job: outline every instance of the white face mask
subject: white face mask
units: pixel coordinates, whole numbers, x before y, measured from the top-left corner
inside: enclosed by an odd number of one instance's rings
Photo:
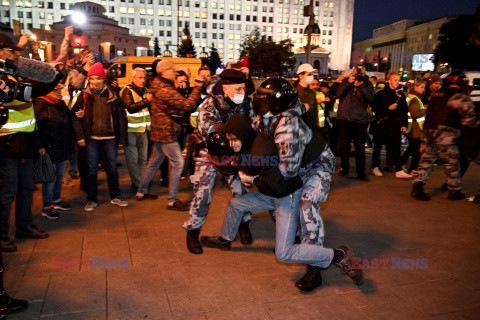
[[[245,95],[241,94],[236,94],[232,92],[227,88],[228,91],[233,94],[233,98],[228,97],[232,102],[236,104],[240,104],[244,101]]]
[[[306,79],[306,84],[309,85],[313,82],[314,78],[313,74],[312,76],[307,76]]]

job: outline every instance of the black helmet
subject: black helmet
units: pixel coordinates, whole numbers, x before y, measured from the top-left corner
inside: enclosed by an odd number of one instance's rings
[[[464,73],[462,71],[458,70],[452,70],[454,71],[450,72],[444,80],[444,87],[448,87],[452,85],[456,85],[460,87],[461,89],[465,91],[467,89],[468,85],[468,79]]]
[[[283,78],[279,77],[271,77],[262,82],[256,91],[258,96],[266,95],[269,106],[270,112],[275,115],[284,111],[290,108],[296,101],[298,97],[298,93],[293,87],[289,81]]]
[[[229,140],[227,139],[223,123],[222,124],[218,124],[211,127],[207,136],[207,140],[208,158],[217,168],[220,171],[224,174],[229,175],[234,173],[237,171],[236,162],[236,154],[230,146]]]

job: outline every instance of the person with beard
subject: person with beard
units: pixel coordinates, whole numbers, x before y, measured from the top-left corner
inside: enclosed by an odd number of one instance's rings
[[[406,133],[408,140],[408,147],[402,155],[401,160],[402,167],[404,167],[411,155],[412,158],[410,168],[405,171],[409,172],[416,173],[420,157],[419,147],[420,149],[420,140],[422,133],[423,125],[425,118],[425,114],[427,110],[423,105],[421,98],[425,90],[426,81],[424,80],[420,79],[415,81],[407,97],[407,100],[409,111],[408,127]]]
[[[183,97],[177,90],[174,85],[176,74],[176,65],[168,60],[162,60],[156,64],[157,78],[152,80],[150,90],[154,96],[151,103],[150,112],[152,123],[150,136],[150,140],[154,142],[154,148],[140,183],[136,196],[137,200],[141,200],[148,192],[150,182],[155,172],[167,156],[172,168],[170,171],[169,183],[168,210],[187,211],[189,206],[178,199],[178,192],[179,184],[184,163],[179,142],[179,138],[182,129],[180,124],[175,121],[185,113],[193,109],[200,95],[201,89],[204,84],[203,79],[199,77],[195,77],[195,87],[190,94],[188,98]]]
[[[408,123],[408,108],[405,97],[402,92],[402,88],[399,86],[400,78],[400,74],[392,72],[387,77],[388,85],[382,90],[377,93],[372,104],[372,109],[375,114],[375,131],[373,139],[374,143],[374,151],[372,157],[372,168],[374,176],[383,176],[379,168],[380,164],[380,153],[382,146],[391,147],[393,160],[396,169],[395,178],[411,178],[412,176],[403,171],[400,158],[401,152],[401,138],[402,132],[406,132]]]
[[[225,250],[229,250],[238,230],[245,213],[250,212],[254,213],[275,210],[276,229],[275,244],[275,254],[279,262],[292,263],[307,263],[310,269],[315,269],[315,280],[307,284],[297,282],[295,286],[304,291],[310,291],[321,285],[320,268],[327,268],[332,262],[357,285],[361,285],[363,281],[363,271],[352,269],[352,263],[351,259],[354,255],[353,251],[349,246],[344,245],[334,249],[327,248],[320,244],[308,243],[294,244],[298,223],[302,218],[299,213],[299,207],[301,206],[302,178],[299,173],[290,178],[285,178],[279,167],[281,154],[277,150],[277,145],[271,137],[261,132],[255,133],[246,117],[232,116],[225,125],[225,132],[231,148],[236,153],[237,165],[242,181],[255,184],[259,190],[251,192],[230,200],[224,222],[223,232],[221,236],[202,236],[201,241],[204,246]]]
[[[220,80],[208,88],[211,93],[201,105],[197,120],[197,127],[195,132],[205,143],[209,132],[216,124],[224,123],[233,115],[244,115],[251,119],[254,117],[250,99],[245,95],[245,76],[241,71],[233,69],[226,69],[219,75]],[[187,232],[187,247],[190,252],[194,254],[201,254],[203,251],[199,241],[199,237],[200,229],[205,221],[207,216],[211,200],[211,193],[213,189],[217,171],[215,167],[208,158],[208,152],[205,145],[200,144],[198,155],[196,159],[194,181],[194,197],[191,203],[190,210],[190,219],[183,224]],[[246,187],[241,184],[240,180],[232,176],[225,176],[231,192],[234,197],[238,196],[247,192]],[[239,231],[242,243],[249,244],[252,240],[248,224],[250,218],[248,215],[244,220]]]

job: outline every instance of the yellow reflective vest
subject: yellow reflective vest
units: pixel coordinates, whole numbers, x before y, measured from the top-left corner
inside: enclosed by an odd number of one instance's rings
[[[424,106],[421,100],[418,96],[409,93],[406,99],[408,107],[413,100],[413,99],[417,99],[419,104],[420,110],[424,110]],[[409,111],[408,113],[408,126],[406,132],[409,133],[412,129],[413,119]],[[423,116],[421,117],[416,119],[416,121],[418,124],[421,130],[423,130],[423,125],[425,120],[425,116]]]
[[[127,109],[126,113],[127,115],[128,128],[127,132],[145,132],[145,130],[150,130],[151,126],[151,119],[149,111],[147,107],[136,113],[129,113]],[[143,97],[137,94],[131,87],[127,86],[119,92],[121,97],[125,88],[130,89],[135,103],[140,101],[145,98],[149,90],[145,88]]]

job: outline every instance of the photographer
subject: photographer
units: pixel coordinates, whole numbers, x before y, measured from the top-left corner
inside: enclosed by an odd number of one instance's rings
[[[16,217],[16,238],[24,238],[43,239],[48,237],[47,233],[38,229],[33,223],[33,218],[31,209],[33,198],[33,161],[38,155],[38,138],[33,106],[30,97],[36,97],[44,95],[53,90],[63,75],[57,74],[51,66],[42,62],[19,58],[17,54],[20,50],[6,35],[0,35],[0,59],[4,60],[9,59],[18,65],[18,73],[28,74],[32,77],[36,75],[36,79],[54,79],[49,83],[43,83],[30,79],[24,79],[21,84],[11,75],[2,75],[2,81],[8,81],[8,89],[1,99],[3,102],[1,107],[8,110],[8,120],[4,121],[0,131],[0,199],[2,235],[2,252],[12,252],[18,250],[15,244],[9,237],[9,220],[11,208],[14,200],[16,199],[15,213]],[[5,62],[4,71],[6,70],[7,62]]]
[[[339,151],[341,158],[341,169],[338,175],[343,176],[348,175],[350,167],[349,160],[350,146],[350,142],[353,138],[355,149],[355,157],[357,177],[361,181],[369,181],[365,173],[365,139],[367,122],[367,110],[368,104],[373,102],[374,96],[374,90],[372,85],[365,73],[365,68],[360,65],[355,67],[352,74],[347,78],[343,80],[336,90],[336,95],[339,100],[337,119],[339,130]]]

